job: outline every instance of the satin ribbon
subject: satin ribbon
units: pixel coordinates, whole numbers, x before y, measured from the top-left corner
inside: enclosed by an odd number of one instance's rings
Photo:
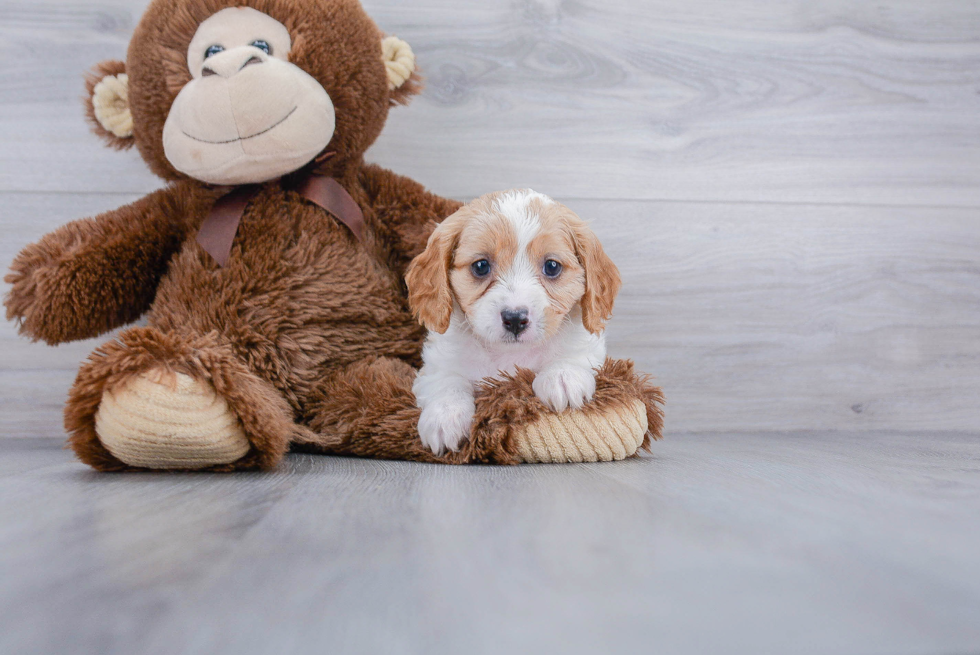
[[[231,192],[217,200],[210,213],[201,225],[196,241],[222,268],[227,264],[233,243],[248,203],[261,189],[261,185],[247,185],[234,188]],[[363,213],[356,202],[336,179],[320,175],[311,174],[301,177],[298,182],[290,188],[332,215],[349,229],[359,241],[363,243],[364,223]]]

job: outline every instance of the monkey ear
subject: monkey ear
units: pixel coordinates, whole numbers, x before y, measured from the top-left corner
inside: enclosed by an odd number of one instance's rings
[[[415,56],[408,43],[394,36],[389,36],[382,40],[382,55],[387,73],[391,104],[408,104],[412,95],[420,93],[422,89],[422,81],[417,69]]]
[[[112,60],[99,63],[86,77],[86,96],[84,100],[87,118],[94,132],[105,140],[109,146],[118,149],[127,149],[136,144],[133,138],[133,121],[129,101],[128,77],[125,62]]]

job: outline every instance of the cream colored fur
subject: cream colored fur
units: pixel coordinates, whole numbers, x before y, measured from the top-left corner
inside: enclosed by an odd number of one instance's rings
[[[390,90],[394,90],[402,86],[411,76],[415,70],[416,64],[415,56],[408,43],[394,36],[383,39],[382,48],[383,57],[386,67]]]
[[[95,116],[102,127],[117,137],[122,138],[129,138],[133,136],[133,118],[129,107],[128,88],[128,76],[124,73],[119,75],[110,75],[105,77],[94,87],[92,100]]]

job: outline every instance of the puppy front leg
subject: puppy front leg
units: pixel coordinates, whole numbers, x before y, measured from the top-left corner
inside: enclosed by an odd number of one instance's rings
[[[431,373],[424,367],[419,373],[413,386],[417,404],[422,410],[418,426],[418,431],[423,444],[436,454],[444,454],[447,450],[454,451],[469,437],[475,411],[473,383],[459,375],[451,373]]]
[[[596,370],[606,357],[605,334],[593,335],[579,327],[567,337],[564,350],[564,354],[538,372],[532,384],[532,388],[538,398],[553,410],[559,412],[569,408],[578,409],[593,399],[596,387]]]
[[[553,410],[559,412],[568,408],[579,409],[593,398],[596,389],[595,370],[584,366],[579,362],[560,361],[552,364],[537,374],[532,384],[532,388],[536,396]]]

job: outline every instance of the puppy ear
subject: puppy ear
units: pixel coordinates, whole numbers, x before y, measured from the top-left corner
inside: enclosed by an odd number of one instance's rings
[[[408,43],[394,36],[389,36],[382,41],[382,56],[387,73],[391,105],[408,104],[412,96],[422,92],[422,81],[417,68],[415,55]]]
[[[130,108],[128,80],[125,63],[113,60],[100,63],[86,76],[86,86],[87,94],[84,100],[87,118],[94,132],[105,140],[109,146],[118,149],[127,149],[136,144],[133,135],[133,120]]]
[[[465,219],[461,209],[440,223],[429,237],[425,250],[411,262],[406,273],[406,283],[408,288],[409,304],[418,320],[428,329],[441,334],[445,333],[450,324],[454,302],[450,285],[449,274],[452,266],[453,256]]]
[[[606,322],[611,316],[615,298],[621,286],[621,278],[617,267],[605,253],[597,237],[584,221],[575,216],[569,223],[576,254],[585,271],[585,290],[581,301],[583,324],[588,331],[594,334],[599,334],[604,330]]]

